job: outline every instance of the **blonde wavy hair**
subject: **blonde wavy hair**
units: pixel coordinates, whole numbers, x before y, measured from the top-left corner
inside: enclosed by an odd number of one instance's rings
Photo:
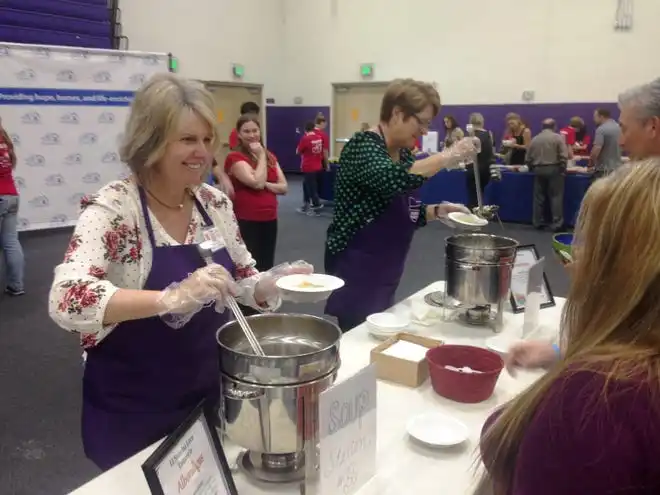
[[[152,77],[137,91],[131,106],[123,141],[120,146],[120,158],[141,181],[146,181],[149,172],[164,156],[167,146],[175,138],[181,118],[187,112],[193,112],[206,123],[212,131],[213,155],[217,153],[219,144],[213,97],[201,83],[183,78],[172,73],[161,73]]]
[[[565,357],[544,376],[504,407],[502,414],[485,433],[481,443],[481,454],[485,466],[480,489],[491,486],[494,495],[507,495],[511,493],[518,452],[528,426],[550,388],[560,379],[571,373],[586,370],[605,375],[606,380],[599,402],[589,407],[606,406],[608,383],[640,376],[653,393],[660,393],[660,248],[660,158],[653,158],[626,166],[593,184],[585,196],[576,228],[572,279],[563,314],[562,335]]]

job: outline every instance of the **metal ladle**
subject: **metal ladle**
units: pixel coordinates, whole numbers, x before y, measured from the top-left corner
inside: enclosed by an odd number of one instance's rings
[[[497,214],[498,206],[490,205],[484,206],[482,197],[481,178],[478,169],[477,157],[475,154],[473,164],[477,201],[478,205],[474,212],[476,215],[489,221],[493,216],[497,215],[497,219],[501,227],[504,228]],[[467,124],[466,127],[467,134],[475,140],[475,145],[477,149],[477,155],[481,152],[481,142],[475,134],[475,130],[473,124]]]
[[[244,333],[256,356],[264,357],[265,354],[258,340],[247,321],[234,297],[229,295],[226,299],[227,306],[229,307]],[[205,247],[201,244],[198,245],[198,250],[202,258],[208,266],[214,264],[213,258],[212,258],[214,250],[210,247]]]

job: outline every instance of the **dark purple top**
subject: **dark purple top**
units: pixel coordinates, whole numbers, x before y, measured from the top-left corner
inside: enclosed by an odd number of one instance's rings
[[[618,381],[609,383],[604,397],[605,376],[589,371],[576,371],[558,380],[551,388],[529,426],[520,447],[515,468],[514,488],[511,495],[660,495],[660,404],[647,385],[636,381]],[[485,424],[489,425],[494,419],[494,415]]]

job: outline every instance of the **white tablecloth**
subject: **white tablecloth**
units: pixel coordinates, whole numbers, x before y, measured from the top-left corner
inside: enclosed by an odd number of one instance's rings
[[[541,372],[520,372],[514,378],[504,371],[500,377],[493,396],[487,401],[479,404],[461,404],[443,398],[434,393],[428,381],[416,390],[382,381],[378,382],[378,440],[377,475],[360,491],[359,495],[400,495],[404,493],[441,493],[445,495],[465,495],[470,493],[475,483],[474,468],[480,433],[483,423],[495,408],[509,400],[539,377]],[[406,423],[413,416],[428,411],[438,411],[455,417],[468,426],[471,435],[466,443],[456,448],[436,450],[418,446],[407,438]],[[140,466],[155,449],[155,444],[74,491],[69,495],[149,495],[150,492]],[[364,324],[345,334],[341,342],[341,367],[338,380],[345,379],[369,364],[370,350],[378,344],[368,333]],[[494,335],[490,329],[479,327],[470,327],[456,323],[442,323],[430,326],[415,326],[419,334],[442,340],[447,343],[475,345],[485,347],[485,341]],[[273,494],[299,494],[298,487],[270,487],[256,486],[239,473],[234,474],[239,493],[252,495]],[[561,310],[565,299],[556,298],[557,306],[541,310],[541,332],[551,339],[558,333]],[[401,310],[421,303],[426,293],[443,288],[440,282],[430,285],[399,304],[393,309]],[[506,312],[503,334],[518,335],[523,324],[523,314],[516,315]],[[230,465],[234,463],[240,449],[225,442],[225,448]]]

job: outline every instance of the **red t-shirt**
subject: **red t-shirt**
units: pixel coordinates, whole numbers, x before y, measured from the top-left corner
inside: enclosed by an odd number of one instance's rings
[[[566,144],[569,146],[573,146],[576,142],[576,134],[575,129],[569,126],[566,127],[561,129],[560,132],[561,135],[564,136]]]
[[[4,134],[4,132],[0,132],[0,195],[16,196],[18,193],[13,176],[13,165],[11,157],[11,153],[13,150],[13,145],[9,139]]]
[[[317,172],[323,169],[324,146],[323,137],[317,132],[308,132],[303,135],[298,145],[297,150],[301,157],[301,168],[302,172]]]
[[[230,134],[229,139],[229,145],[230,149],[233,149],[237,147],[239,143],[238,134],[237,130],[233,129]]]
[[[238,151],[232,151],[228,155],[225,161],[225,170],[230,177],[235,191],[233,200],[234,212],[237,218],[241,220],[256,221],[271,221],[277,219],[278,200],[275,194],[267,189],[258,190],[250,187],[244,184],[234,177],[232,170],[233,165],[241,161],[245,161],[255,169],[258,163],[253,158]],[[276,183],[278,179],[277,167],[269,165],[267,169],[267,182]],[[277,163],[277,160],[273,154],[268,152],[270,163]]]
[[[329,151],[329,138],[325,131],[319,128],[315,128],[314,131],[316,133],[320,136],[323,142],[323,150],[328,151]]]
[[[576,144],[580,145],[585,147],[585,150],[581,150],[574,153],[578,156],[587,156],[590,154],[591,138],[589,135],[585,135],[582,141],[577,141],[577,137],[575,145]]]

